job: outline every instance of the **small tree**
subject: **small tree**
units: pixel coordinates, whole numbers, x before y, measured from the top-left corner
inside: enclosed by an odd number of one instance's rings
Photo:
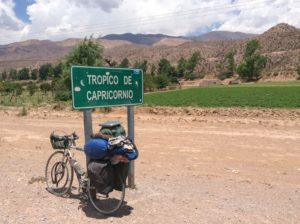
[[[218,75],[221,80],[228,78],[230,78],[234,73],[236,69],[236,66],[234,57],[236,53],[236,51],[232,50],[225,54],[223,61],[219,62],[221,63],[217,65],[217,67],[219,71],[219,75]]]
[[[66,64],[67,66],[76,65],[97,66],[101,66],[103,63],[103,56],[102,58],[103,52],[103,48],[100,44],[95,41],[94,41],[92,37],[88,38],[90,39],[85,38],[82,43],[73,48],[66,58]]]
[[[127,58],[127,57],[123,59],[120,64],[119,67],[124,68],[128,68],[129,66],[129,60]]]
[[[260,46],[258,41],[256,40],[252,40],[247,43],[247,44],[244,55],[244,62],[237,68],[237,72],[242,78],[247,80],[248,81],[257,81],[260,77],[262,71],[265,67],[267,62],[267,57],[264,56],[257,52]]]
[[[298,80],[300,80],[300,53],[298,56],[298,65],[296,69],[296,71],[298,75]]]
[[[177,71],[178,77],[183,77],[185,75],[187,66],[187,62],[185,58],[182,57],[178,60],[177,65]]]
[[[151,64],[150,73],[151,76],[154,76],[156,72],[156,66],[153,64]]]
[[[170,63],[167,59],[164,58],[160,59],[160,60],[158,64],[158,75],[169,75],[171,71],[171,67],[172,67]]]
[[[165,75],[159,75],[155,77],[154,81],[156,85],[159,89],[162,89],[168,86],[169,82],[169,80],[167,76]]]
[[[225,55],[226,67],[228,75],[231,76],[234,74],[236,67],[235,61],[234,57],[236,52],[232,50],[233,51],[230,51]]]
[[[15,69],[10,69],[9,74],[9,75],[8,79],[13,80],[17,80],[17,70]]]
[[[202,58],[200,52],[194,52],[189,59],[187,63],[186,67],[189,72],[193,72],[195,68],[198,64]]]
[[[1,75],[1,80],[7,80],[8,76],[6,70],[4,70]]]
[[[154,79],[155,79],[154,76],[147,74],[143,74],[144,76],[143,75],[144,79],[143,77],[144,83],[144,90],[147,91],[153,91],[156,87],[156,85]]]
[[[42,80],[47,80],[48,77],[52,77],[53,73],[53,68],[51,64],[47,63],[47,64],[42,65],[39,70],[39,78]]]
[[[53,67],[53,74],[54,78],[60,77],[62,75],[63,71],[63,65],[64,64],[61,63],[57,64],[57,65]]]
[[[31,79],[33,80],[37,80],[38,76],[38,69],[33,69],[31,72]]]
[[[22,69],[18,71],[18,79],[21,80],[28,80],[29,78],[29,69],[27,68],[22,68]]]
[[[184,75],[185,79],[191,79],[191,80],[195,78],[196,77],[195,73],[195,69],[196,67],[202,59],[200,52],[194,52],[186,63],[186,71]]]

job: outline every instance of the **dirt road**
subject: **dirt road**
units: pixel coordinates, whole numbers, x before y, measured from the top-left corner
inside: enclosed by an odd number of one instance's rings
[[[213,110],[206,113],[190,113],[177,109],[170,111],[152,108],[138,110],[135,119],[136,142],[140,150],[140,156],[136,163],[136,190],[127,189],[126,204],[113,218],[99,215],[88,205],[81,201],[74,188],[74,196],[67,198],[56,197],[45,190],[45,183],[39,180],[44,176],[44,167],[47,159],[53,151],[48,138],[52,130],[57,129],[69,132],[76,131],[81,137],[78,144],[83,144],[83,120],[80,112],[68,111],[54,111],[47,109],[31,110],[27,116],[20,118],[14,110],[0,110],[0,168],[1,172],[0,191],[0,223],[149,223],[252,223],[300,223],[300,111],[252,111],[244,110],[235,114],[227,111]],[[93,130],[98,131],[98,123],[108,120],[119,119],[126,125],[126,117],[123,110],[115,110],[109,114],[93,113]],[[76,152],[76,156],[83,164],[85,157],[80,152]]]

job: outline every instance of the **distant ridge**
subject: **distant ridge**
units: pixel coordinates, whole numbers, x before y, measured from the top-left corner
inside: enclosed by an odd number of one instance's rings
[[[107,35],[101,38],[101,39],[112,40],[119,40],[128,41],[136,44],[151,45],[159,41],[164,38],[178,38],[180,37],[175,37],[162,34],[138,34],[126,33],[124,34],[113,34]]]
[[[213,32],[206,33],[197,37],[193,38],[194,40],[201,41],[210,41],[227,40],[239,40],[251,38],[258,36],[256,34],[252,34],[239,32],[221,31],[211,31]]]
[[[106,40],[121,40],[130,42],[135,44],[150,45],[154,45],[164,39],[170,39],[174,40],[176,39],[180,39],[181,41],[185,39],[191,41],[189,40],[202,41],[208,41],[229,40],[239,40],[251,38],[257,36],[256,34],[252,34],[239,32],[221,31],[211,31],[213,32],[206,33],[199,36],[193,37],[186,37],[172,36],[161,34],[134,34],[130,33],[120,34],[110,34],[105,36],[99,39]]]

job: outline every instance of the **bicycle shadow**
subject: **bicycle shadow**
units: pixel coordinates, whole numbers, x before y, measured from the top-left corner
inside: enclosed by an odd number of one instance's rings
[[[104,215],[96,211],[94,207],[91,204],[88,199],[85,199],[80,196],[82,195],[77,194],[69,193],[68,198],[72,199],[76,199],[80,200],[80,202],[78,208],[83,210],[82,211],[86,214],[86,216],[90,218],[101,219],[106,219],[110,217],[122,218],[122,217],[130,215],[133,209],[133,207],[129,206],[126,201],[124,201],[122,206],[114,213],[110,215]]]

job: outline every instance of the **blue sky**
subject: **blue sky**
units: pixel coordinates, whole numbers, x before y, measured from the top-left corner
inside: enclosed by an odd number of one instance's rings
[[[12,42],[30,39],[41,39],[60,40],[68,38],[80,38],[92,35],[96,37],[114,33],[159,33],[176,36],[197,35],[210,31],[223,30],[237,32],[256,33],[258,34],[263,32],[279,23],[286,23],[300,28],[300,0],[137,0],[18,0],[0,0],[0,45]]]
[[[24,22],[26,23],[30,23],[29,16],[26,11],[27,11],[27,7],[31,5],[36,2],[33,0],[15,0],[15,4],[14,11],[16,14],[16,16]]]

